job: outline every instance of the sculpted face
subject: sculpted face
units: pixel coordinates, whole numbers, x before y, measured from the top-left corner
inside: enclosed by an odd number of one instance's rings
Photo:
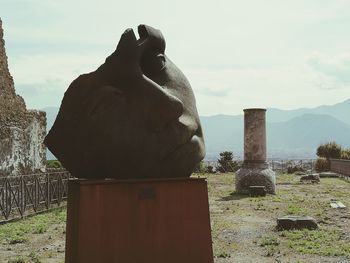
[[[45,143],[68,170],[76,177],[89,178],[158,178],[185,177],[189,176],[196,165],[205,156],[205,150],[202,131],[197,111],[193,92],[187,79],[165,54],[165,41],[160,31],[145,25],[139,25],[138,30],[140,38],[136,39],[133,30],[129,29],[122,35],[116,50],[95,72],[83,75],[74,80],[66,92],[58,115],[54,125],[45,139]]]

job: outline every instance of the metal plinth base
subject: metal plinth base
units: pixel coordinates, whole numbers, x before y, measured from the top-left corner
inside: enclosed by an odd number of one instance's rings
[[[213,263],[213,258],[207,188],[207,182],[203,179],[194,179],[187,178],[181,179],[124,181],[114,180],[73,180],[69,181],[66,241],[66,263],[90,262],[94,263],[98,262],[143,263],[151,262],[156,263]]]

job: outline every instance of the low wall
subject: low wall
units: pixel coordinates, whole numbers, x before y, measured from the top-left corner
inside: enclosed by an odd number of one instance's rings
[[[333,172],[335,172],[346,176],[350,176],[350,160],[338,159],[331,159],[330,162],[330,170]]]

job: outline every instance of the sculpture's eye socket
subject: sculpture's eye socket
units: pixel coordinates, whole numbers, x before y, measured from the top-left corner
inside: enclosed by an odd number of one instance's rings
[[[166,58],[165,58],[164,54],[161,53],[157,51],[146,51],[141,58],[141,68],[144,74],[151,79],[162,71],[165,67]]]

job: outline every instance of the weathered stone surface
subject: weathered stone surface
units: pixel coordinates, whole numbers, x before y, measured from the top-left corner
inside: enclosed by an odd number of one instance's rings
[[[320,177],[318,173],[313,173],[315,174],[311,174],[303,176],[300,178],[300,182],[306,182],[319,183],[320,181]]]
[[[245,109],[244,112],[244,161],[241,169],[237,171],[235,185],[236,183],[236,193],[249,194],[249,186],[265,186],[266,192],[271,194],[275,194],[275,174],[268,166],[266,159],[266,138],[265,109]]]
[[[141,24],[138,28],[140,39],[137,40],[132,29],[127,29],[122,36],[116,49],[96,71],[82,75],[72,82],[65,94],[59,113],[53,126],[46,138],[45,143],[51,151],[74,176],[82,178],[140,178],[185,177],[189,176],[196,165],[204,156],[205,152],[202,131],[195,103],[194,94],[188,81],[181,71],[177,68],[165,54],[165,41],[160,31]]]
[[[266,190],[265,186],[249,186],[249,192],[250,196],[254,197],[265,196],[266,196]]]
[[[332,208],[343,209],[347,208],[346,207],[342,202],[335,200],[331,200],[330,205]]]
[[[321,172],[320,174],[319,172],[319,177],[322,178],[334,178],[339,177],[339,174],[332,172]]]
[[[266,126],[265,115],[266,109],[245,109],[244,112],[244,159],[245,163],[252,162],[256,163],[259,162],[266,163]]]
[[[274,194],[275,192],[275,172],[268,168],[263,169],[250,166],[246,167],[242,165],[242,168],[237,171],[236,176],[236,192],[238,188],[239,189],[239,193],[245,194],[249,194],[249,187],[252,186],[256,185],[265,186],[266,192],[269,193]]]
[[[277,228],[281,230],[300,229],[305,229],[305,228],[313,230],[318,228],[318,225],[315,219],[309,216],[300,216],[286,215],[288,216],[281,217],[277,219]]]
[[[22,97],[16,95],[13,78],[10,74],[8,67],[7,58],[5,50],[5,42],[3,36],[2,22],[0,18],[0,176],[32,172],[45,169],[46,152],[46,148],[43,143],[46,132],[46,113],[38,111],[27,111],[25,103]]]

